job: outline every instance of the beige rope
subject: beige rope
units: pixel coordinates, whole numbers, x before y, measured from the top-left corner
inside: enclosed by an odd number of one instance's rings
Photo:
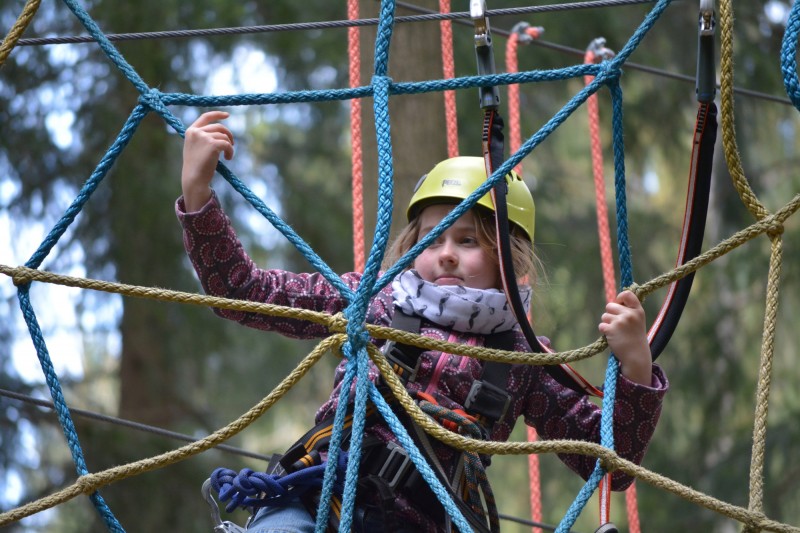
[[[262,415],[281,398],[330,350],[338,350],[346,339],[346,335],[338,334],[327,338],[320,342],[309,355],[304,358],[275,389],[238,419],[205,438],[164,454],[79,477],[73,485],[55,493],[7,512],[0,514],[0,526],[6,525],[65,502],[81,494],[90,494],[102,487],[124,479],[170,465],[198,454],[226,441],[246,428]]]
[[[0,45],[0,69],[4,65],[7,58],[32,20],[39,7],[41,0],[28,0],[24,7],[22,12]]]
[[[734,113],[733,22],[733,9],[731,0],[721,0],[720,5],[720,28],[721,36],[720,83],[721,105],[720,111],[723,140],[724,153],[729,171],[735,187],[747,209],[758,219],[766,217],[768,212],[758,199],[752,190],[744,174],[736,140]]]
[[[122,479],[169,465],[206,450],[228,439],[249,425],[281,397],[329,350],[338,349],[345,339],[346,319],[340,314],[334,315],[274,305],[59,275],[28,268],[0,265],[0,272],[11,277],[17,286],[37,281],[157,300],[183,303],[307,320],[323,325],[336,334],[323,340],[275,390],[239,419],[205,439],[159,456],[80,477],[74,485],[41,499],[0,515],[0,526],[16,521]],[[722,502],[655,474],[621,458],[614,452],[594,443],[574,441],[492,442],[473,440],[449,432],[420,411],[376,347],[368,343],[368,352],[403,407],[421,427],[435,438],[458,449],[469,449],[489,454],[574,453],[599,457],[608,471],[619,470],[743,523],[748,527],[762,530],[800,533],[800,529],[778,523],[763,516],[759,506],[747,510]],[[507,363],[554,364],[584,359],[604,350],[608,345],[602,338],[583,348],[554,354],[532,354],[489,349],[439,341],[408,332],[380,326],[366,325],[366,329],[374,338],[389,339],[430,349]],[[778,244],[783,222],[800,208],[800,194],[773,215],[768,216],[740,231],[693,260],[633,289],[641,298],[693,272],[757,236],[767,233]],[[780,271],[780,244],[774,246],[770,280],[768,311],[765,320],[765,354],[771,350],[777,304],[777,282]],[[759,393],[759,419],[754,440],[763,443],[762,430],[766,423],[767,393]],[[762,375],[769,375],[771,364],[762,366]],[[758,390],[768,392],[768,377],[763,385]],[[754,456],[757,447],[763,453],[763,445],[754,446]]]
[[[749,511],[760,515],[763,511],[764,488],[763,475],[765,458],[767,423],[777,314],[780,289],[780,275],[782,267],[782,225],[769,232],[771,251],[766,296],[766,302],[755,410],[749,486]],[[727,165],[735,187],[743,203],[757,219],[766,219],[770,214],[753,192],[744,174],[738,149],[736,145],[733,92],[733,9],[731,0],[722,0],[720,6],[721,28],[721,110],[723,134],[723,143]],[[759,523],[745,523],[745,533],[754,533],[761,530]]]
[[[663,476],[659,475],[618,456],[615,452],[596,443],[570,440],[522,441],[497,442],[472,439],[449,431],[442,427],[420,409],[391,368],[390,364],[375,346],[367,345],[369,356],[378,368],[397,401],[409,415],[425,432],[443,443],[460,450],[468,450],[491,455],[520,455],[550,453],[567,453],[593,456],[599,458],[607,471],[621,471],[656,487],[670,492],[689,501],[745,524],[752,524],[765,531],[800,533],[800,528],[787,525],[767,518],[761,513],[754,512],[711,497]]]

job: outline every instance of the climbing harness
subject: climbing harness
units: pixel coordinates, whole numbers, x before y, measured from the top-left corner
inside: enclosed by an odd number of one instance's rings
[[[220,520],[217,506],[210,494],[211,488],[219,494],[220,501],[227,502],[226,511],[230,512],[240,507],[256,510],[263,507],[281,505],[290,498],[300,497],[311,515],[316,516],[318,494],[325,468],[325,456],[333,431],[333,417],[328,417],[309,430],[281,456],[274,456],[265,473],[244,469],[239,474],[224,468],[217,468],[203,486],[203,494],[211,507],[215,531],[237,533],[242,530],[235,525]],[[405,449],[395,442],[385,442],[369,435],[363,441],[358,486],[375,501],[359,501],[357,521],[364,524],[377,515],[385,531],[390,532],[400,527],[394,509],[397,493],[402,492],[414,506],[440,523],[448,522],[449,518],[428,484],[418,472]],[[419,407],[447,429],[474,438],[487,439],[498,421],[506,415],[511,397],[505,389],[512,364],[486,361],[480,377],[473,382],[463,410],[446,409],[427,393],[417,393]],[[499,517],[483,463],[489,460],[471,452],[465,452],[455,480],[447,479],[427,436],[409,417],[399,412],[408,427],[413,427],[414,437],[429,464],[436,465],[435,471],[476,531],[482,533],[499,532]],[[381,350],[401,380],[406,384],[415,380],[423,348],[388,340]],[[391,327],[419,334],[422,318],[395,309]],[[485,347],[512,351],[516,335],[513,330],[486,335]],[[341,501],[333,498],[327,531],[337,531]],[[345,449],[352,430],[353,416],[351,412],[345,419],[342,441]],[[379,416],[371,404],[367,410],[366,428],[379,421]],[[342,480],[346,464],[347,452],[341,452],[338,480]],[[386,384],[378,383],[385,397],[390,403],[393,398]],[[481,518],[486,515],[489,526]],[[341,495],[341,485],[335,493]]]

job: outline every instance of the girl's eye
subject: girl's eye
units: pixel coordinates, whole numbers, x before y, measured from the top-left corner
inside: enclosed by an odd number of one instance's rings
[[[462,238],[462,244],[470,246],[477,245],[478,243],[477,238],[472,236],[469,236]]]

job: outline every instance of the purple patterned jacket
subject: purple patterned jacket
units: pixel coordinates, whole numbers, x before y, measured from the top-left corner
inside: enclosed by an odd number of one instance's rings
[[[312,310],[333,314],[343,310],[345,302],[321,274],[297,274],[280,270],[259,269],[245,252],[215,195],[199,212],[185,213],[182,197],[176,202],[176,212],[184,230],[184,245],[204,289],[207,294]],[[556,382],[542,367],[518,364],[512,366],[506,389],[511,395],[511,403],[505,417],[496,424],[491,435],[492,440],[506,441],[520,415],[544,439],[567,439],[599,442],[601,411],[595,403]],[[615,450],[623,457],[638,464],[642,461],[660,414],[663,397],[668,388],[667,378],[659,366],[654,364],[651,387],[646,387],[619,376],[614,417]],[[477,359],[433,351],[422,352],[416,381],[406,384],[412,398],[419,390],[433,395],[443,407],[462,408],[473,381],[480,376],[483,362]],[[325,327],[315,323],[260,314],[214,309],[215,314],[250,327],[272,331],[294,338],[313,338],[328,335]],[[387,286],[372,300],[367,317],[369,323],[390,326],[394,310],[391,287]],[[423,320],[421,334],[444,341],[483,345],[484,336],[444,330],[435,324]],[[424,531],[434,533],[439,530],[433,521],[399,498],[398,505],[401,515]],[[583,478],[587,479],[595,467],[596,458],[562,453],[560,459]],[[345,364],[337,366],[331,398],[317,411],[317,422],[335,413]],[[436,454],[451,476],[456,463],[456,451],[435,441]],[[633,481],[628,475],[613,475],[612,489],[623,490]],[[394,438],[387,426],[380,423],[370,431],[386,441]],[[354,290],[362,277],[359,272],[342,275],[343,282]],[[530,351],[522,333],[518,332],[515,351]],[[379,373],[371,365],[370,378],[375,380]]]

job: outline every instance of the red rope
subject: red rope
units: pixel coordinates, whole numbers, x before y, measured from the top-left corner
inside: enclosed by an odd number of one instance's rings
[[[444,91],[446,122],[448,157],[450,158],[459,156],[458,141],[457,112],[456,101],[456,94],[454,90]],[[452,24],[450,20],[440,20],[441,44],[443,75],[443,79],[451,79],[455,77],[453,43]],[[444,14],[450,12],[450,0],[440,0],[439,5],[440,13]]]
[[[599,130],[599,115],[597,95],[593,93],[587,100],[586,104],[589,117],[589,128],[591,144],[591,155],[595,189],[596,209],[600,247],[601,263],[606,301],[613,301],[616,296],[616,278],[612,256],[610,232],[605,196],[605,189],[602,148]],[[584,59],[585,63],[594,63],[599,57],[591,50],[587,50]],[[594,80],[594,76],[584,76],[586,86]]]
[[[509,140],[511,153],[518,151],[521,146],[521,130],[519,84],[509,84],[508,89],[509,131]],[[505,52],[506,72],[510,73],[514,73],[518,72],[518,46],[520,41],[518,32],[514,31],[509,36],[507,40]],[[531,39],[538,39],[543,31],[541,27],[526,27],[524,31]],[[521,163],[513,169],[521,175],[522,169]]]
[[[640,533],[640,524],[639,519],[637,497],[636,484],[635,482],[625,491],[627,513],[628,517],[628,529],[630,533]]]
[[[531,516],[531,521],[542,523],[542,502],[539,455],[535,454],[528,454],[529,487]],[[508,88],[509,132],[510,149],[512,153],[518,151],[521,145],[520,107],[519,88],[518,84],[510,84]],[[517,32],[512,32],[507,41],[505,53],[506,72],[513,73],[518,71],[518,53],[519,36]],[[527,430],[527,438],[529,442],[535,442],[538,438],[536,430],[528,425]],[[538,38],[541,33],[541,28],[528,28],[532,38]],[[531,533],[542,533],[541,528],[533,527]],[[521,163],[515,167],[515,171],[521,174],[522,168]]]
[[[361,99],[350,99],[351,108],[350,113],[352,151],[351,156],[353,223],[353,254],[355,271],[362,272],[365,266],[364,216],[363,203],[363,174],[362,151],[361,116]],[[348,32],[349,83],[351,88],[360,86],[360,58],[359,27],[349,27]],[[347,0],[348,20],[355,20],[359,19],[358,0]]]

